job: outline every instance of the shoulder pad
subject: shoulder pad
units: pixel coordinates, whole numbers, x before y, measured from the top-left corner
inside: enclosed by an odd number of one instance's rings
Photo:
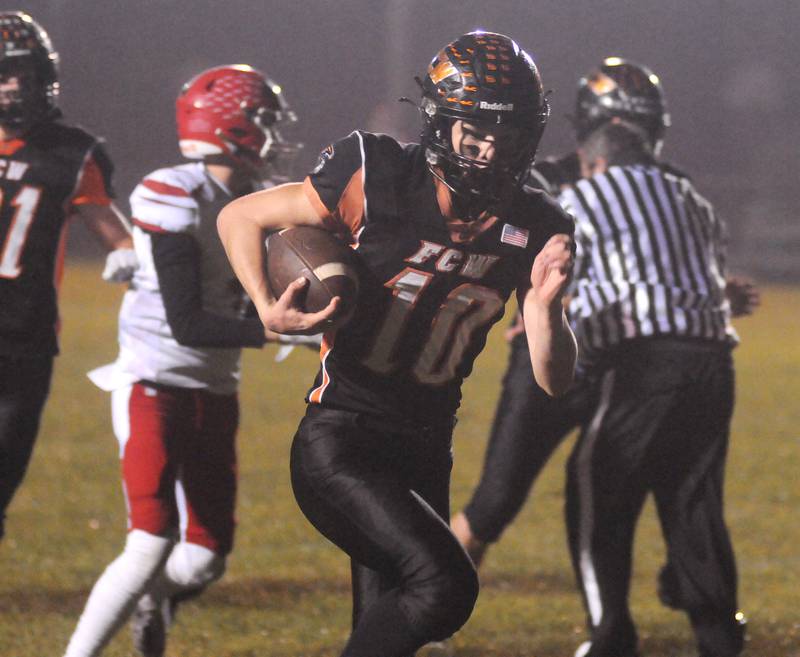
[[[142,227],[171,232],[182,232],[194,228],[198,220],[197,210],[198,206],[196,196],[201,190],[206,181],[201,165],[190,164],[156,170],[149,174],[139,183],[130,196],[131,211],[134,222]]]

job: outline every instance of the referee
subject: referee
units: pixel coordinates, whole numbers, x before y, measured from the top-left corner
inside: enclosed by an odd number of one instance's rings
[[[573,387],[563,396],[553,399],[537,386],[532,375],[526,337],[520,324],[516,322],[506,333],[510,348],[508,362],[488,442],[480,480],[464,509],[452,516],[451,527],[477,566],[485,556],[487,548],[499,539],[525,502],[534,481],[562,440],[575,428],[584,425],[590,417],[596,404],[596,384],[584,371],[580,362]],[[623,120],[634,124],[646,132],[652,152],[658,156],[670,120],[664,93],[658,76],[647,67],[619,57],[609,57],[579,81],[572,121],[578,143],[603,124]],[[528,183],[531,187],[540,187],[551,193],[580,179],[580,165],[575,151],[566,155],[537,162]],[[734,317],[751,314],[759,304],[759,292],[749,280],[728,278],[726,291]],[[673,590],[674,576],[668,563],[659,575],[659,593],[664,604],[676,606]],[[687,177],[669,163],[659,159],[659,167],[681,177]]]
[[[709,205],[688,180],[657,167],[646,133],[633,123],[607,123],[587,136],[578,147],[583,178],[561,194],[561,202],[575,215],[577,252],[570,313],[582,353],[599,381],[599,395],[594,415],[584,427],[567,465],[567,520],[570,551],[587,610],[590,639],[577,650],[576,657],[631,657],[637,654],[637,634],[627,605],[634,529],[647,493],[653,492],[667,548],[672,580],[672,604],[687,611],[703,657],[734,657],[743,647],[744,617],[737,610],[737,576],[731,543],[723,517],[723,476],[734,397],[734,375],[731,351],[737,340],[730,323],[730,308],[725,296],[724,228]]]

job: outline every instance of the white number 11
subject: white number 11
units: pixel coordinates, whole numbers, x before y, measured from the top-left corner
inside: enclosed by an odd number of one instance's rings
[[[20,264],[22,254],[28,235],[42,192],[41,188],[25,185],[11,201],[11,205],[16,208],[10,223],[10,227],[0,254],[0,278],[17,278],[22,271]],[[2,191],[0,191],[0,209],[4,201]]]

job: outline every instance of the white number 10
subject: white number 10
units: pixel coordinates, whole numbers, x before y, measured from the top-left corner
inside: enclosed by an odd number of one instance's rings
[[[41,188],[25,185],[11,201],[11,205],[16,208],[10,223],[10,227],[0,254],[0,278],[7,278],[12,279],[18,277],[22,271],[20,264],[21,257],[27,238],[42,192]],[[0,191],[0,209],[4,201],[2,191]]]

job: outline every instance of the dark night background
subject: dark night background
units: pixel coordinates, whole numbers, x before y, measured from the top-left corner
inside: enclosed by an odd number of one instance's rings
[[[409,0],[296,0],[289,2],[242,0],[34,0],[6,8],[27,10],[48,30],[61,57],[62,106],[67,118],[106,138],[116,165],[116,185],[120,207],[127,212],[127,197],[139,178],[150,170],[179,161],[174,126],[174,101],[182,83],[204,68],[221,64],[250,63],[278,82],[300,119],[290,136],[307,144],[295,173],[300,177],[328,142],[358,127],[389,132],[403,139],[416,139],[418,120],[413,107],[394,102],[401,95],[419,98],[413,76],[421,74],[438,49],[464,32],[480,28],[509,34],[535,57],[554,109],[539,154],[555,154],[571,148],[572,136],[566,115],[571,113],[578,78],[611,54],[649,65],[662,79],[673,121],[663,155],[688,171],[731,226],[733,269],[762,279],[799,279],[798,173],[800,138],[800,4],[795,0],[616,0],[464,0],[460,2]],[[95,253],[81,230],[73,231],[72,254]]]

